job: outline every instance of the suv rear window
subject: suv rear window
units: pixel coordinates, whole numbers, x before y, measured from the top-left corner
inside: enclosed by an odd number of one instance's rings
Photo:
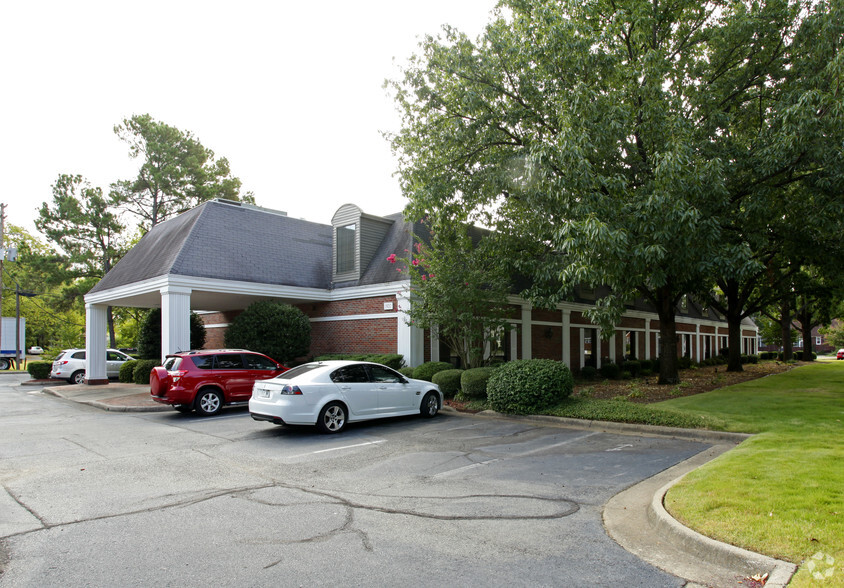
[[[242,358],[240,354],[221,354],[216,356],[216,361],[214,369],[243,369],[244,367]]]
[[[86,352],[84,351],[79,351],[70,356],[74,359],[78,359],[83,360],[86,358]]]
[[[164,369],[168,371],[177,371],[182,361],[182,357],[171,357],[167,358],[163,365]]]
[[[203,355],[201,356],[191,356],[190,358],[196,367],[200,369],[209,370],[213,369],[213,365],[214,355]]]

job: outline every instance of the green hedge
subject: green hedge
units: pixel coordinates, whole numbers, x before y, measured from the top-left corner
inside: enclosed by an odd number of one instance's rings
[[[398,371],[403,375],[409,378],[413,378],[413,374],[415,370],[415,368],[408,366],[404,366],[406,367],[400,367]]]
[[[482,367],[465,370],[461,376],[461,395],[470,399],[486,400],[487,396],[487,387],[488,381],[491,376],[499,366],[493,367]]]
[[[432,380],[434,384],[438,385],[445,397],[450,398],[454,397],[460,389],[461,383],[461,377],[464,371],[461,369],[448,369],[437,372],[433,375]]]
[[[150,373],[154,367],[161,365],[160,360],[150,359],[144,359],[140,360],[137,360],[133,374],[133,380],[135,384],[143,385],[144,384],[149,384],[150,380]]]
[[[594,379],[597,377],[598,371],[594,366],[585,366],[580,369],[580,377],[584,379]]]
[[[404,364],[403,355],[399,354],[359,354],[337,353],[335,354],[325,354],[314,358],[314,361],[328,361],[335,360],[358,361],[364,361],[381,364],[396,370],[400,370]]]
[[[27,368],[28,373],[32,376],[32,378],[37,380],[49,378],[52,367],[52,362],[48,361],[29,361]]]
[[[544,410],[559,403],[571,394],[574,384],[571,372],[563,362],[545,359],[533,359],[512,361],[495,370],[487,383],[488,400],[492,409],[503,413],[530,414]]]
[[[447,370],[453,369],[453,365],[447,362],[426,362],[417,367],[414,371],[413,378],[422,380],[431,381],[433,377],[437,372]]]
[[[129,360],[124,363],[120,368],[118,378],[120,382],[125,383],[134,383],[134,371],[138,360]]]
[[[621,368],[618,364],[609,362],[601,365],[600,370],[601,375],[605,378],[614,380],[621,378]]]

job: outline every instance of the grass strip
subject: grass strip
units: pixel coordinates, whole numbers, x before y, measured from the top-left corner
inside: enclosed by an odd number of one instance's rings
[[[708,536],[755,551],[802,564],[790,586],[844,586],[844,412],[844,363],[822,363],[798,368],[786,373],[751,381],[707,393],[675,399],[652,405],[667,411],[722,420],[728,430],[754,433],[758,435],[687,476],[668,493],[665,507],[681,522]]]
[[[686,414],[682,412],[658,409],[648,405],[638,404],[622,400],[604,400],[585,398],[569,398],[558,405],[540,414],[580,419],[684,428],[703,428],[715,430],[722,430],[726,429],[726,423],[721,419],[703,414]]]

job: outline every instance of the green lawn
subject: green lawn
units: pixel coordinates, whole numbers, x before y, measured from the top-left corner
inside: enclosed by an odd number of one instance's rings
[[[789,372],[698,395],[671,400],[653,405],[661,409],[703,417],[724,423],[727,430],[759,434],[735,449],[690,474],[670,491],[666,499],[666,507],[678,520],[706,535],[743,547],[803,565],[790,586],[844,586],[844,362],[825,362],[797,368]],[[819,580],[810,573],[812,566],[817,573],[832,570],[832,575]]]

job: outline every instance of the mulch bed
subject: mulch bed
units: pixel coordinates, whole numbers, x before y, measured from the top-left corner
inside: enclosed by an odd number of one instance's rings
[[[618,397],[624,397],[629,401],[646,404],[701,393],[770,375],[784,372],[803,364],[799,362],[790,364],[771,361],[767,361],[757,364],[745,364],[743,372],[728,372],[725,366],[708,366],[684,370],[680,370],[680,383],[672,385],[657,385],[658,373],[647,377],[627,380],[611,380],[597,379],[593,381],[577,380],[572,397],[584,396],[592,398],[609,400]],[[447,398],[445,404],[463,412],[479,412],[476,410],[467,410],[466,403]]]

